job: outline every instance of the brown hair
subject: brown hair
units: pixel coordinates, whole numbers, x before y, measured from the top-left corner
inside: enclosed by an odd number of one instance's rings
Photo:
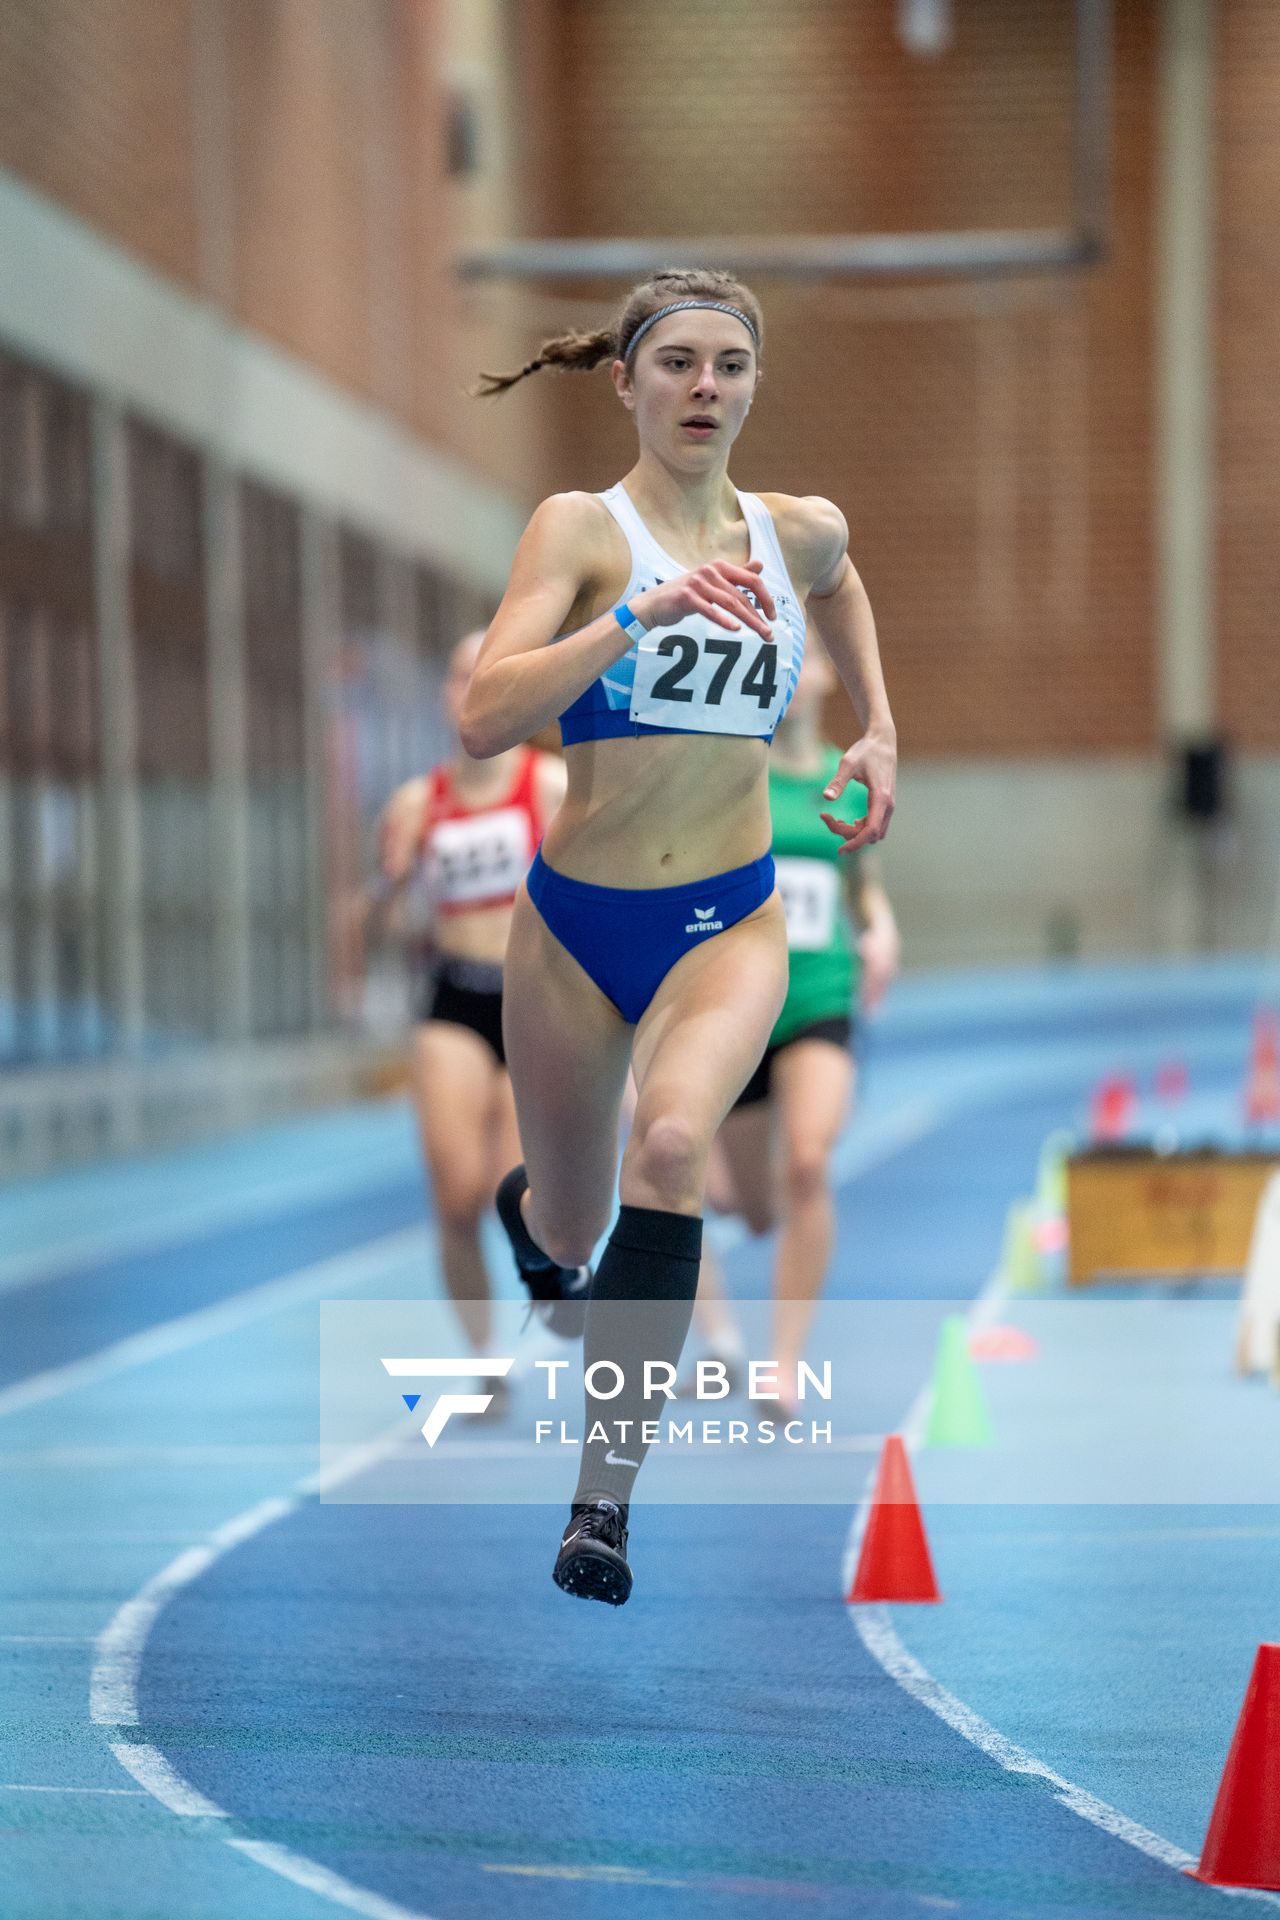
[[[536,356],[517,372],[509,374],[482,374],[472,393],[474,398],[501,394],[526,377],[548,367],[563,371],[588,371],[606,361],[625,358],[632,337],[647,318],[665,306],[682,300],[705,299],[741,308],[750,319],[756,331],[758,354],[763,342],[763,319],[758,299],[744,284],[724,270],[661,270],[631,290],[612,325],[590,332],[573,331],[543,342]]]

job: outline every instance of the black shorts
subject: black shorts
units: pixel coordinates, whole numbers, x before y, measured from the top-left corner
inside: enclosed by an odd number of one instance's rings
[[[502,1033],[502,969],[500,965],[448,957],[438,964],[428,981],[420,1003],[419,1016],[420,1022],[441,1021],[468,1028],[487,1043],[500,1066],[506,1064]]]
[[[759,1064],[730,1111],[767,1101],[771,1092],[772,1064],[777,1055],[801,1041],[816,1040],[826,1041],[849,1051],[853,1048],[854,1022],[850,1013],[813,1021],[799,1029],[778,1045],[767,1048]]]

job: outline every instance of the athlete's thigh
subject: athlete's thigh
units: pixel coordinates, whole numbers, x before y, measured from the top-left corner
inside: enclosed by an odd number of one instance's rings
[[[522,887],[515,903],[504,971],[503,1034],[517,1110],[522,1153],[540,1213],[565,1226],[607,1220],[616,1180],[619,1114],[631,1048],[632,1029],[547,927]]]
[[[774,1212],[774,1190],[772,1101],[762,1100],[729,1112],[717,1136],[717,1142],[727,1161],[735,1199],[735,1210],[740,1213],[754,1232],[766,1232],[772,1224]]]
[[[761,1058],[785,996],[787,981],[785,927],[780,900],[776,893],[751,915],[687,953],[667,974],[637,1027],[633,1057],[638,1091],[636,1131],[657,1108],[675,1108],[709,1143]]]
[[[489,1114],[489,1189],[495,1189],[503,1174],[522,1158],[514,1095],[509,1074],[504,1068],[498,1068],[494,1074]]]
[[[413,1044],[413,1079],[415,1099],[426,1157],[433,1184],[439,1192],[455,1199],[466,1188],[480,1189],[487,1170],[487,1145],[496,1063],[491,1049],[480,1036],[464,1026],[442,1021],[429,1021],[418,1027]]]
[[[839,1135],[850,1113],[854,1079],[854,1063],[847,1049],[831,1041],[817,1038],[797,1041],[774,1056],[772,1086],[783,1152],[828,1152]]]

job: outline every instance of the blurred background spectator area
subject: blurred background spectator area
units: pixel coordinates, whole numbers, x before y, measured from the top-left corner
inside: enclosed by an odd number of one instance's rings
[[[15,1168],[288,1106],[367,1080],[398,1009],[392,958],[370,950],[361,902],[373,819],[389,788],[443,750],[437,679],[448,645],[492,611],[526,513],[548,490],[608,485],[626,466],[631,441],[604,378],[533,380],[496,405],[465,397],[477,368],[520,365],[547,332],[608,315],[626,279],[458,270],[520,239],[759,242],[762,237],[1040,230],[1071,224],[1081,144],[1076,9],[1055,0],[164,0],[0,0],[0,1101],[0,1153]],[[1032,273],[751,275],[767,306],[766,380],[733,468],[739,485],[827,495],[840,503],[876,610],[904,754],[901,805],[887,853],[910,965],[1255,947],[1267,941],[1280,854],[1280,648],[1276,648],[1280,265],[1280,15],[1270,0],[1117,0],[1104,19],[1111,71],[1095,161],[1105,182],[1102,246],[1088,264]],[[1189,816],[1179,772],[1187,746],[1229,746],[1222,808]]]

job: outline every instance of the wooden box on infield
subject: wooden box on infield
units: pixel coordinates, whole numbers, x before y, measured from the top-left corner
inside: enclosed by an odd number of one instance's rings
[[[1280,1164],[1277,1154],[1203,1150],[1161,1154],[1144,1147],[1101,1147],[1069,1157],[1067,1164],[1067,1199],[1069,1230],[1068,1284],[1079,1287],[1101,1279],[1239,1274],[1245,1268],[1256,1210],[1268,1179]]]

